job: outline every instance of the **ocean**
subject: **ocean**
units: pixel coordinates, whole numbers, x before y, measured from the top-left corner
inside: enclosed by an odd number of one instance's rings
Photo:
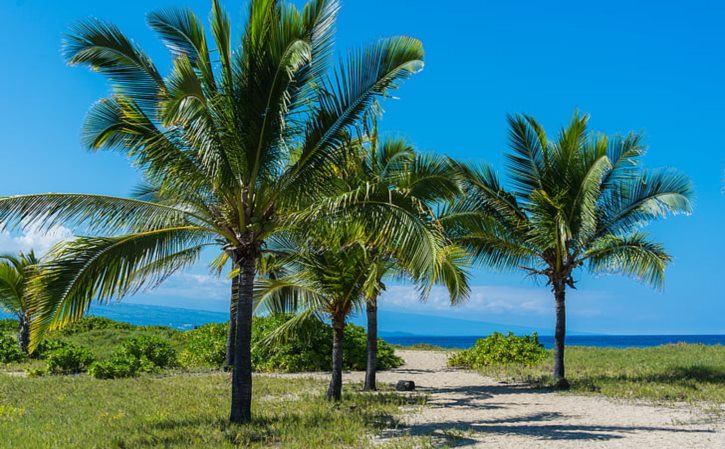
[[[93,305],[89,314],[104,316],[119,321],[140,325],[163,325],[182,330],[192,329],[203,324],[213,322],[223,322],[228,320],[228,313],[127,303],[117,303],[105,305]],[[712,345],[725,345],[725,335],[569,335],[566,340],[566,345],[621,348],[628,347],[647,347],[678,343],[698,343]],[[476,340],[486,336],[484,332],[480,335],[463,336],[417,335],[401,335],[397,329],[385,329],[381,327],[381,337],[387,342],[400,345],[428,344],[448,348],[467,348],[473,346]],[[540,335],[539,340],[547,348],[553,348],[553,336]],[[10,318],[10,315],[4,314],[0,310],[0,318]],[[355,324],[363,324],[358,319]]]
[[[725,345],[725,335],[599,335],[593,336],[577,335],[566,337],[566,345],[573,346],[609,347],[617,348],[636,347],[648,347],[679,343],[718,345]],[[389,343],[406,346],[418,344],[429,344],[446,348],[466,349],[473,346],[481,336],[390,336],[383,338]],[[539,336],[539,342],[549,349],[554,347],[554,336]]]

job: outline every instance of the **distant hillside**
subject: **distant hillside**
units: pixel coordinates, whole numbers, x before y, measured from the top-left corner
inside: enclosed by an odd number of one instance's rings
[[[520,334],[528,334],[536,331],[541,335],[552,335],[551,330],[529,327],[428,315],[387,311],[381,310],[379,318],[379,332],[381,337],[392,336],[413,336],[417,335],[436,336],[458,336],[487,335],[494,331],[505,332],[510,331]],[[228,320],[228,314],[221,312],[128,303],[116,303],[105,305],[93,305],[89,314],[102,316],[139,325],[162,325],[180,329],[188,329],[210,322],[222,322]],[[365,315],[353,317],[352,323],[365,326]],[[0,317],[11,317],[0,312]],[[576,335],[576,331],[569,334]]]

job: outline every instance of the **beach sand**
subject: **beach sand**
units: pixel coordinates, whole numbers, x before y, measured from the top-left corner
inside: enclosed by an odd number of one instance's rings
[[[399,380],[414,380],[418,390],[430,396],[426,405],[401,418],[404,424],[401,428],[388,430],[378,437],[379,442],[390,442],[397,437],[405,435],[431,436],[435,442],[448,447],[517,449],[522,448],[590,448],[725,449],[725,416],[704,412],[702,407],[684,404],[679,406],[663,406],[609,399],[601,396],[584,396],[533,389],[524,385],[499,382],[470,371],[447,368],[445,353],[433,351],[396,351],[406,362],[399,368],[378,373],[378,382],[394,384]],[[364,372],[345,372],[345,382],[362,382]]]

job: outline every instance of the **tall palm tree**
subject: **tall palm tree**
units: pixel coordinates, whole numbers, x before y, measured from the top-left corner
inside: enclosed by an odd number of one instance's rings
[[[436,220],[435,207],[437,203],[455,198],[460,192],[460,180],[457,171],[448,159],[430,155],[417,154],[409,143],[399,138],[379,139],[376,124],[360,157],[345,176],[352,185],[378,186],[383,189],[394,188],[408,193],[429,220]],[[430,289],[433,279],[429,276],[420,277],[410,271],[408,262],[396,256],[396,247],[384,244],[379,244],[368,249],[368,270],[378,286],[371,293],[365,304],[367,323],[367,359],[364,390],[376,390],[378,330],[377,315],[379,294],[385,289],[384,279],[393,277],[410,279],[417,282],[424,291]],[[440,261],[446,265],[439,267],[437,281],[447,287],[452,305],[462,301],[469,293],[465,268],[467,261],[463,250],[451,244],[441,249],[444,255]]]
[[[212,1],[210,39],[194,12],[184,9],[166,9],[149,14],[148,25],[159,34],[173,57],[171,73],[163,78],[149,57],[114,25],[96,19],[79,23],[65,39],[64,52],[70,65],[84,65],[108,77],[113,93],[92,106],[83,128],[83,142],[92,149],[117,149],[127,154],[150,181],[138,199],[81,194],[40,194],[0,199],[0,222],[12,227],[33,221],[47,227],[63,222],[91,235],[68,242],[44,268],[44,287],[37,292],[38,318],[32,322],[33,335],[81,317],[92,301],[117,298],[164,281],[170,274],[196,261],[203,249],[211,246],[222,250],[239,270],[230,420],[235,423],[250,421],[252,384],[250,351],[253,290],[258,261],[265,249],[265,241],[280,228],[304,217],[298,213],[313,204],[318,211],[359,203],[358,210],[369,214],[398,200],[398,194],[364,197],[347,193],[340,198],[331,166],[346,153],[341,143],[375,111],[378,99],[422,67],[423,50],[420,41],[406,37],[386,38],[347,55],[337,68],[328,70],[338,4],[335,0],[310,0],[301,11],[291,4],[273,0],[252,0],[239,45],[233,45],[231,21],[217,0]],[[380,223],[381,230],[408,227],[411,237],[407,243],[415,246],[418,233],[404,214],[397,214]]]
[[[34,275],[40,262],[32,250],[27,253],[21,252],[17,255],[0,255],[0,309],[4,310],[17,316],[19,323],[18,341],[21,350],[27,354],[29,350],[30,324],[30,304],[27,285]]]
[[[574,270],[586,266],[591,273],[618,273],[632,276],[654,287],[662,288],[666,266],[671,259],[662,245],[651,240],[640,228],[655,219],[671,214],[690,213],[692,188],[688,178],[670,169],[649,170],[641,167],[638,162],[644,152],[640,136],[635,134],[612,138],[590,132],[587,127],[588,116],[575,114],[570,124],[560,132],[555,140],[550,140],[541,125],[531,116],[509,117],[511,151],[508,155],[508,168],[512,189],[506,190],[490,167],[461,166],[467,179],[464,196],[450,206],[442,220],[456,240],[467,247],[478,261],[495,267],[521,269],[531,275],[544,278],[554,294],[556,313],[554,364],[553,373],[557,387],[568,388],[564,363],[565,335],[565,300],[567,287],[575,288]]]

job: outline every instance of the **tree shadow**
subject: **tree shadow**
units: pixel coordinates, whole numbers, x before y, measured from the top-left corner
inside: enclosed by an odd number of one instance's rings
[[[567,424],[551,423],[551,421],[562,419],[568,416],[557,412],[545,412],[501,419],[458,421],[442,421],[431,424],[412,425],[397,432],[397,436],[404,434],[415,436],[429,436],[439,440],[445,440],[446,444],[457,447],[471,446],[481,442],[471,434],[504,435],[524,436],[540,440],[573,440],[590,442],[622,439],[636,432],[650,432],[655,431],[673,433],[713,433],[713,430],[690,429],[651,426],[630,426]]]

